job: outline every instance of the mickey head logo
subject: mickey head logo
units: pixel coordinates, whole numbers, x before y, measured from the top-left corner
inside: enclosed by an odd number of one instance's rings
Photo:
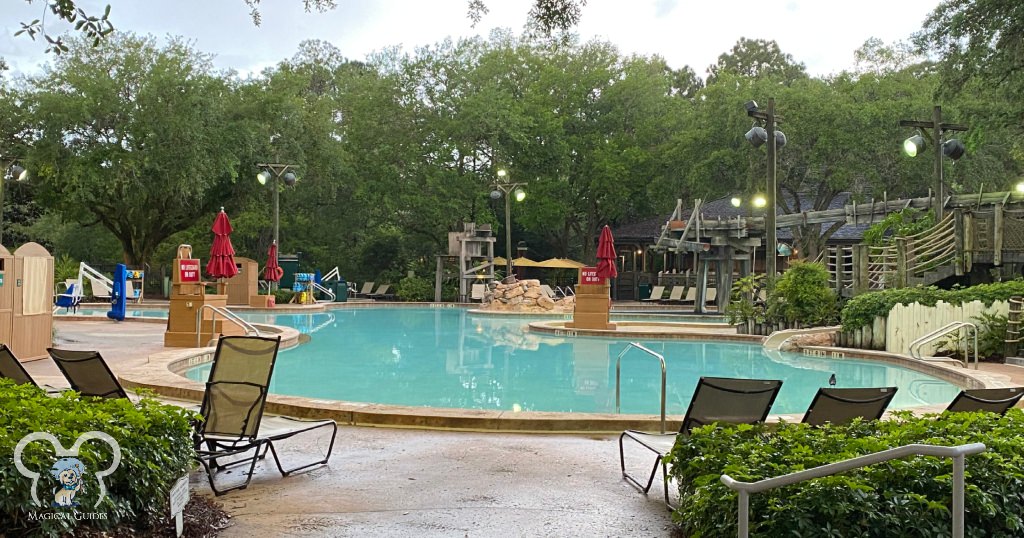
[[[39,506],[45,506],[40,501],[36,492],[40,474],[27,468],[22,460],[24,449],[32,442],[43,440],[49,441],[53,447],[58,458],[78,457],[81,444],[89,440],[99,440],[108,444],[111,448],[113,457],[111,465],[107,469],[93,473],[99,484],[99,496],[94,508],[98,507],[107,494],[104,479],[118,468],[121,458],[120,446],[114,438],[104,432],[96,431],[82,433],[70,449],[64,449],[57,437],[47,432],[34,432],[27,435],[20,440],[15,448],[14,454],[15,466],[22,475],[31,479],[32,483],[31,493],[33,501]]]

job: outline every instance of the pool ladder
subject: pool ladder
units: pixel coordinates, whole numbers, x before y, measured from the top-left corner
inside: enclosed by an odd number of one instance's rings
[[[967,329],[968,337],[973,337],[974,363],[974,368],[978,370],[978,330],[976,325],[969,322],[959,321],[955,321],[920,337],[914,340],[909,346],[909,353],[912,358],[924,361],[937,361],[952,362],[962,366],[966,369],[970,360],[969,350],[965,345],[963,361],[946,357],[923,357],[921,354],[921,347],[925,344],[933,341],[950,333],[957,332],[957,343],[959,348],[960,334],[961,329]]]
[[[620,402],[621,404],[621,360],[630,350],[634,348],[654,357],[659,360],[661,368],[660,420],[661,428],[660,433],[666,433],[666,363],[663,355],[657,353],[636,342],[632,342],[617,356],[616,369],[615,399],[616,407],[616,413],[621,413]]]
[[[213,329],[213,322],[219,313],[225,319],[237,325],[242,328],[247,336],[250,335],[260,336],[260,332],[257,328],[229,310],[211,305],[205,304],[198,309],[196,315],[196,326],[197,340],[196,347],[201,347],[201,332],[202,312],[207,309],[211,310],[214,314],[211,318],[211,332]]]

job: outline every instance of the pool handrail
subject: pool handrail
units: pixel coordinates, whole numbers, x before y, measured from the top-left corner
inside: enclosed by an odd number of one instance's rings
[[[222,308],[208,304],[204,304],[196,311],[196,347],[201,347],[201,337],[202,333],[201,328],[202,316],[202,312],[207,309],[213,310],[213,314],[211,321],[215,320],[217,313],[221,315],[227,320],[239,326],[244,330],[246,335],[262,336],[257,328],[226,308]],[[211,323],[211,331],[213,331],[213,326]]]
[[[923,345],[955,331],[959,332],[961,329],[968,328],[968,336],[973,336],[974,348],[974,369],[978,369],[978,345],[977,341],[978,333],[978,328],[974,323],[962,321],[953,321],[931,332],[919,337],[910,343],[908,347],[910,356],[915,359],[928,362],[951,362],[962,365],[966,370],[969,366],[969,350],[964,348],[964,357],[963,361],[947,357],[923,357],[921,354],[921,348]]]
[[[616,380],[615,391],[616,413],[621,413],[620,405],[621,399],[621,388],[620,384],[621,376],[621,359],[630,349],[635,348],[648,354],[658,359],[661,367],[661,384],[660,407],[660,434],[666,433],[666,364],[664,356],[651,350],[637,342],[630,342],[617,357],[616,366]]]

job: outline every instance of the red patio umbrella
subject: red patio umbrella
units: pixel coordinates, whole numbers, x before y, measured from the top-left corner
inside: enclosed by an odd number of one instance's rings
[[[614,278],[618,276],[616,264],[617,260],[617,255],[614,246],[614,240],[610,229],[606,224],[601,232],[597,249],[597,257],[598,261],[597,270],[597,276],[601,278]]]
[[[212,229],[215,235],[211,248],[210,259],[205,269],[206,274],[217,279],[234,277],[238,273],[238,269],[233,258],[235,252],[230,240],[232,229],[230,222],[222,207],[215,220]]]
[[[270,282],[279,282],[283,272],[278,262],[278,250],[276,241],[269,246],[267,262],[263,274],[263,279]]]

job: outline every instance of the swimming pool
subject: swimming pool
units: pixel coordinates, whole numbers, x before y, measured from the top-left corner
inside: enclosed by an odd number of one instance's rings
[[[311,314],[246,314],[249,320],[290,326],[316,333],[308,343],[280,352],[271,387],[273,393],[323,399],[402,405],[514,411],[615,412],[615,364],[617,355],[630,343],[626,340],[588,337],[565,337],[525,332],[524,325],[539,318],[475,315],[462,308],[384,308],[341,309]],[[948,402],[960,388],[915,371],[871,361],[810,357],[794,353],[766,352],[761,346],[738,343],[651,340],[642,343],[667,358],[667,409],[670,414],[684,414],[700,375],[713,376],[781,379],[785,382],[771,412],[776,413],[802,413],[819,387],[827,385],[830,374],[836,374],[838,387],[899,386],[892,408]],[[633,351],[622,360],[622,413],[658,414],[661,370],[651,357]],[[210,364],[191,369],[185,374],[192,380],[205,381]]]

